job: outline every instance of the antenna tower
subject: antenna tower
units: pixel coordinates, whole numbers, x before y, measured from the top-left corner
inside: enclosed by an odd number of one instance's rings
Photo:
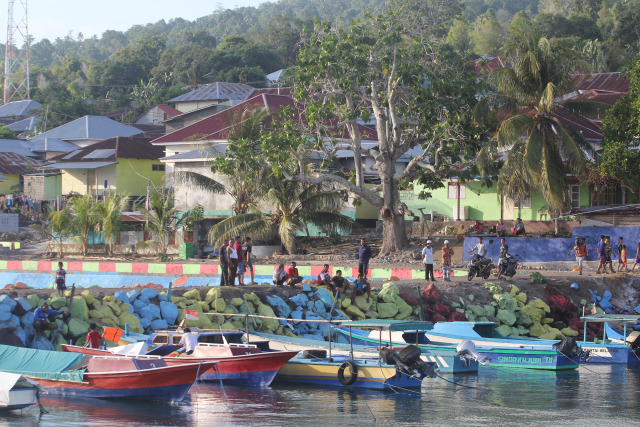
[[[11,101],[30,99],[29,74],[29,46],[30,42],[29,38],[27,12],[27,0],[8,0],[8,13],[7,36],[5,50],[5,71],[3,103],[5,104]],[[14,6],[16,3],[18,6],[16,11],[21,18],[14,21]],[[19,43],[21,47],[15,47]]]

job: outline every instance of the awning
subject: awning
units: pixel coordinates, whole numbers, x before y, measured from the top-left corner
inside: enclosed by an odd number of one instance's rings
[[[49,164],[44,167],[47,169],[59,169],[63,170],[68,169],[96,169],[115,164],[119,163],[115,161],[111,161],[109,162],[70,162],[66,163],[64,162]]]

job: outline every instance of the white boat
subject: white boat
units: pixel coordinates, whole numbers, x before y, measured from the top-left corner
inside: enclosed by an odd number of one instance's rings
[[[0,410],[9,410],[22,409],[28,407],[37,403],[38,399],[38,385],[33,381],[15,373],[0,372]]]

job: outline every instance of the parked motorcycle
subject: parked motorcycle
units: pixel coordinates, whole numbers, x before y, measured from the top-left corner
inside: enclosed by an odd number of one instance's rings
[[[471,281],[475,276],[482,277],[486,280],[490,277],[491,270],[496,267],[493,263],[491,258],[484,258],[477,254],[474,254],[473,257],[468,266],[469,269],[468,274],[468,281]]]
[[[506,254],[500,261],[498,266],[498,270],[497,277],[499,278],[503,275],[509,277],[513,277],[516,273],[518,261],[516,257]]]

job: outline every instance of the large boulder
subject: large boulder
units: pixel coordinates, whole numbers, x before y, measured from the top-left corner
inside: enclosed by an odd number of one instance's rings
[[[496,313],[495,307],[489,304],[487,304],[483,307],[486,317],[494,317]]]
[[[161,315],[160,310],[156,305],[152,304],[147,304],[144,308],[140,310],[140,313],[141,317],[146,318],[150,321],[160,318]]]
[[[356,318],[356,320],[361,320],[365,319],[365,315],[358,307],[354,305],[349,305],[351,306],[346,307],[345,312],[348,315],[352,317],[350,318]]]
[[[120,307],[117,303],[113,302],[107,302],[103,304],[108,307],[109,307],[116,317],[118,317],[121,313],[122,311]]]
[[[236,330],[237,328],[233,323],[227,322],[225,323],[223,323],[220,327],[221,330]]]
[[[572,337],[576,337],[579,335],[578,331],[572,328],[568,327],[561,329],[561,333],[566,336]]]
[[[243,297],[245,300],[250,302],[256,306],[262,303],[258,296],[253,292],[249,294],[244,294]]]
[[[89,331],[89,324],[83,320],[79,319],[71,318],[68,323],[69,332],[71,335],[78,336],[86,335]]]
[[[393,282],[392,281],[383,284],[382,288],[378,294],[379,299],[380,298],[384,298],[385,295],[388,295],[392,296],[394,300],[400,293],[398,286]]]
[[[351,305],[352,303],[351,299],[347,298],[344,298],[344,299],[340,301],[340,306],[343,308],[345,308]]]
[[[162,319],[157,319],[152,321],[150,325],[151,329],[156,330],[166,330],[168,327],[168,323],[166,320]]]
[[[15,300],[17,304],[12,311],[16,315],[20,316],[24,315],[27,312],[31,311],[32,307],[28,300],[24,298],[18,298]]]
[[[531,300],[530,300],[528,304],[527,305],[544,310],[546,313],[550,313],[550,307],[543,301],[539,298],[535,298]]]
[[[333,303],[333,297],[332,293],[325,289],[320,288],[316,290],[316,291],[313,295],[317,298],[322,300],[327,308],[331,307]]]
[[[199,311],[197,320],[186,320],[186,327],[196,327],[202,329],[211,329],[212,323],[210,318],[211,317],[204,313],[200,312]],[[183,319],[184,317],[184,310],[180,310]],[[180,314],[177,320],[180,321]]]
[[[126,294],[129,299],[130,303],[140,296],[140,291],[136,290],[132,290],[126,293]]]
[[[266,332],[273,332],[277,329],[279,325],[279,321],[274,319],[262,319],[262,330]],[[275,313],[271,307],[265,304],[259,304],[258,307],[258,314],[262,316],[269,317],[276,317]]]
[[[496,329],[497,332],[506,337],[511,336],[513,335],[512,331],[513,332],[511,327],[505,324],[498,326]]]
[[[32,308],[36,308],[39,304],[40,298],[35,294],[31,294],[26,297],[26,299],[29,303],[31,307]]]
[[[179,312],[177,306],[171,302],[167,302],[161,301],[160,304],[161,317],[170,325],[174,325]]]
[[[399,312],[397,316],[396,314],[396,319],[401,320],[402,320],[412,314],[413,308],[399,296],[395,298],[395,303],[398,308]],[[403,317],[399,319],[398,315],[403,315]]]
[[[529,329],[529,335],[533,337],[538,338],[542,335],[548,332],[540,323],[534,323]]]
[[[10,310],[14,310],[13,309],[17,304],[17,302],[12,299],[12,298],[5,294],[6,295],[0,295],[0,304],[7,305],[9,306]]]
[[[289,316],[291,312],[291,309],[285,301],[280,297],[276,295],[271,296],[267,296],[266,298],[269,304],[274,308],[277,313],[279,317],[283,317],[285,318]]]
[[[529,303],[520,309],[520,313],[527,316],[533,323],[541,323],[542,318],[543,318],[545,313],[543,309],[534,306]]]
[[[20,324],[21,324],[23,328],[28,330],[31,328],[34,321],[34,313],[32,312],[28,312],[20,318]]]
[[[313,312],[314,312],[320,316],[325,316],[327,312],[327,310],[323,301],[321,300],[316,300],[313,305],[313,309],[312,307]]]
[[[401,292],[400,290],[399,296],[408,304],[412,307],[414,307],[418,306],[420,302],[418,296],[411,292],[406,290],[402,290]]]
[[[67,304],[67,299],[63,297],[55,297],[50,301],[50,306],[54,309],[58,310]]]
[[[230,300],[230,304],[236,307],[239,307],[243,305],[244,301],[243,299],[236,297],[237,298],[233,298]]]
[[[124,291],[116,291],[114,295],[115,298],[124,303],[130,303],[131,301],[126,292]]]
[[[517,325],[524,327],[527,327],[533,323],[532,319],[527,315],[522,313],[520,313],[516,320]]]
[[[149,304],[147,303],[146,303],[140,300],[141,299],[137,299],[133,301],[134,312],[137,313],[141,313],[139,312]]]
[[[512,312],[507,310],[499,309],[496,316],[496,320],[505,325],[511,326],[515,324],[517,319],[516,318],[515,314]]]
[[[199,301],[201,300],[201,296],[199,291],[198,289],[195,289],[188,291],[183,294],[183,297],[186,298]]]
[[[32,348],[42,350],[54,351],[54,348],[51,342],[45,337],[41,335],[35,335],[31,343],[30,348]]]
[[[299,294],[293,297],[290,297],[289,300],[297,306],[300,307],[304,306],[309,300],[309,299],[306,294],[302,293]]]
[[[488,315],[485,309],[484,308],[477,305],[468,304],[467,306],[466,304],[466,311],[470,311],[473,315],[477,317],[486,316]]]
[[[6,321],[10,320],[12,316],[11,309],[10,305],[6,304],[0,304],[0,321]]]
[[[81,296],[77,296],[73,298],[70,310],[71,317],[83,320],[87,320],[89,316],[89,310],[85,299]]]
[[[226,308],[226,304],[223,298],[217,298],[211,302],[211,310],[219,313],[223,313],[224,312]]]
[[[144,288],[146,289],[142,289],[140,297],[149,300],[158,296],[158,291],[154,289],[150,288]]]
[[[377,303],[377,310],[380,318],[387,319],[394,318],[398,314],[399,310],[395,303]]]
[[[122,313],[118,319],[118,326],[123,329],[127,323],[129,326],[129,331],[136,333],[145,333],[141,325],[141,321],[138,317],[131,313],[127,311]]]
[[[367,301],[367,297],[365,295],[355,296],[355,300],[354,302],[355,304],[361,311],[365,312],[369,310],[370,310],[372,304],[372,300],[370,297]]]
[[[510,311],[514,311],[517,306],[516,300],[515,300],[505,293],[505,294],[494,295],[494,299],[498,302],[498,306],[501,310],[502,309]]]

